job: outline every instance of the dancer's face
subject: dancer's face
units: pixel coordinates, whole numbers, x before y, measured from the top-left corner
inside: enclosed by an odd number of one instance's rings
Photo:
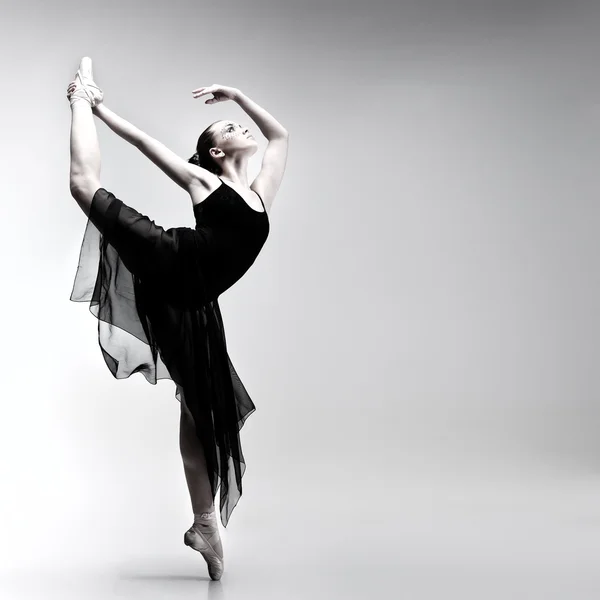
[[[221,148],[225,151],[230,150],[241,150],[249,148],[256,148],[257,144],[256,140],[251,135],[248,128],[243,126],[236,122],[227,120],[219,122],[215,125],[213,130],[215,139],[215,147]]]

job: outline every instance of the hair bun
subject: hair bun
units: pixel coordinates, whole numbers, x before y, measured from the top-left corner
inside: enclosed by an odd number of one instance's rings
[[[190,163],[192,163],[196,165],[199,165],[199,155],[200,154],[196,153],[187,161]]]

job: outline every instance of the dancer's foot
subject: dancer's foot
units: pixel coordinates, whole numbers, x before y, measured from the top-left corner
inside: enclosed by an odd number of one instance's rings
[[[209,574],[212,580],[220,580],[224,569],[223,550],[215,512],[210,513],[206,513],[202,516],[196,516],[194,523],[190,529],[184,534],[184,544],[201,553],[207,563]]]
[[[71,82],[68,89],[67,98],[69,99],[71,107],[77,100],[84,100],[92,107],[94,106],[93,99],[90,95],[90,91],[86,88],[75,82]]]
[[[80,65],[75,77],[76,86],[75,91],[70,94],[69,98],[71,105],[78,100],[87,100],[93,108],[103,101],[103,93],[93,80],[92,65],[91,57],[82,57]]]

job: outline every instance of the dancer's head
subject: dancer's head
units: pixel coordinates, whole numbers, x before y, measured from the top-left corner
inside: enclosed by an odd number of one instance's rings
[[[225,160],[243,157],[247,158],[255,153],[258,148],[256,140],[250,136],[249,130],[236,122],[229,120],[221,120],[213,123],[203,131],[198,140],[196,148],[196,154],[187,161],[198,165],[218,175],[222,173],[222,164]]]

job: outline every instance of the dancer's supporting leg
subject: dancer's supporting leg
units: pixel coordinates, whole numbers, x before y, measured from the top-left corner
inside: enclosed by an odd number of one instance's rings
[[[207,562],[211,578],[219,579],[223,570],[223,548],[218,527],[217,514],[215,510],[203,447],[201,442],[196,433],[193,416],[185,403],[185,398],[181,392],[180,440],[180,448],[183,461],[186,479],[191,499],[194,516],[194,522],[191,530],[194,534],[186,533],[185,539],[186,543],[202,554]],[[214,552],[218,558],[213,557]]]
[[[202,444],[196,433],[193,417],[182,394],[180,424],[180,448],[184,466],[185,474],[190,494],[194,514],[198,515],[214,511],[214,505],[204,452]]]
[[[70,145],[71,160],[70,169],[70,192],[88,217],[93,195],[101,187],[100,180],[100,166],[101,162],[98,138],[91,104],[82,98],[71,104],[72,117],[71,122]]]

